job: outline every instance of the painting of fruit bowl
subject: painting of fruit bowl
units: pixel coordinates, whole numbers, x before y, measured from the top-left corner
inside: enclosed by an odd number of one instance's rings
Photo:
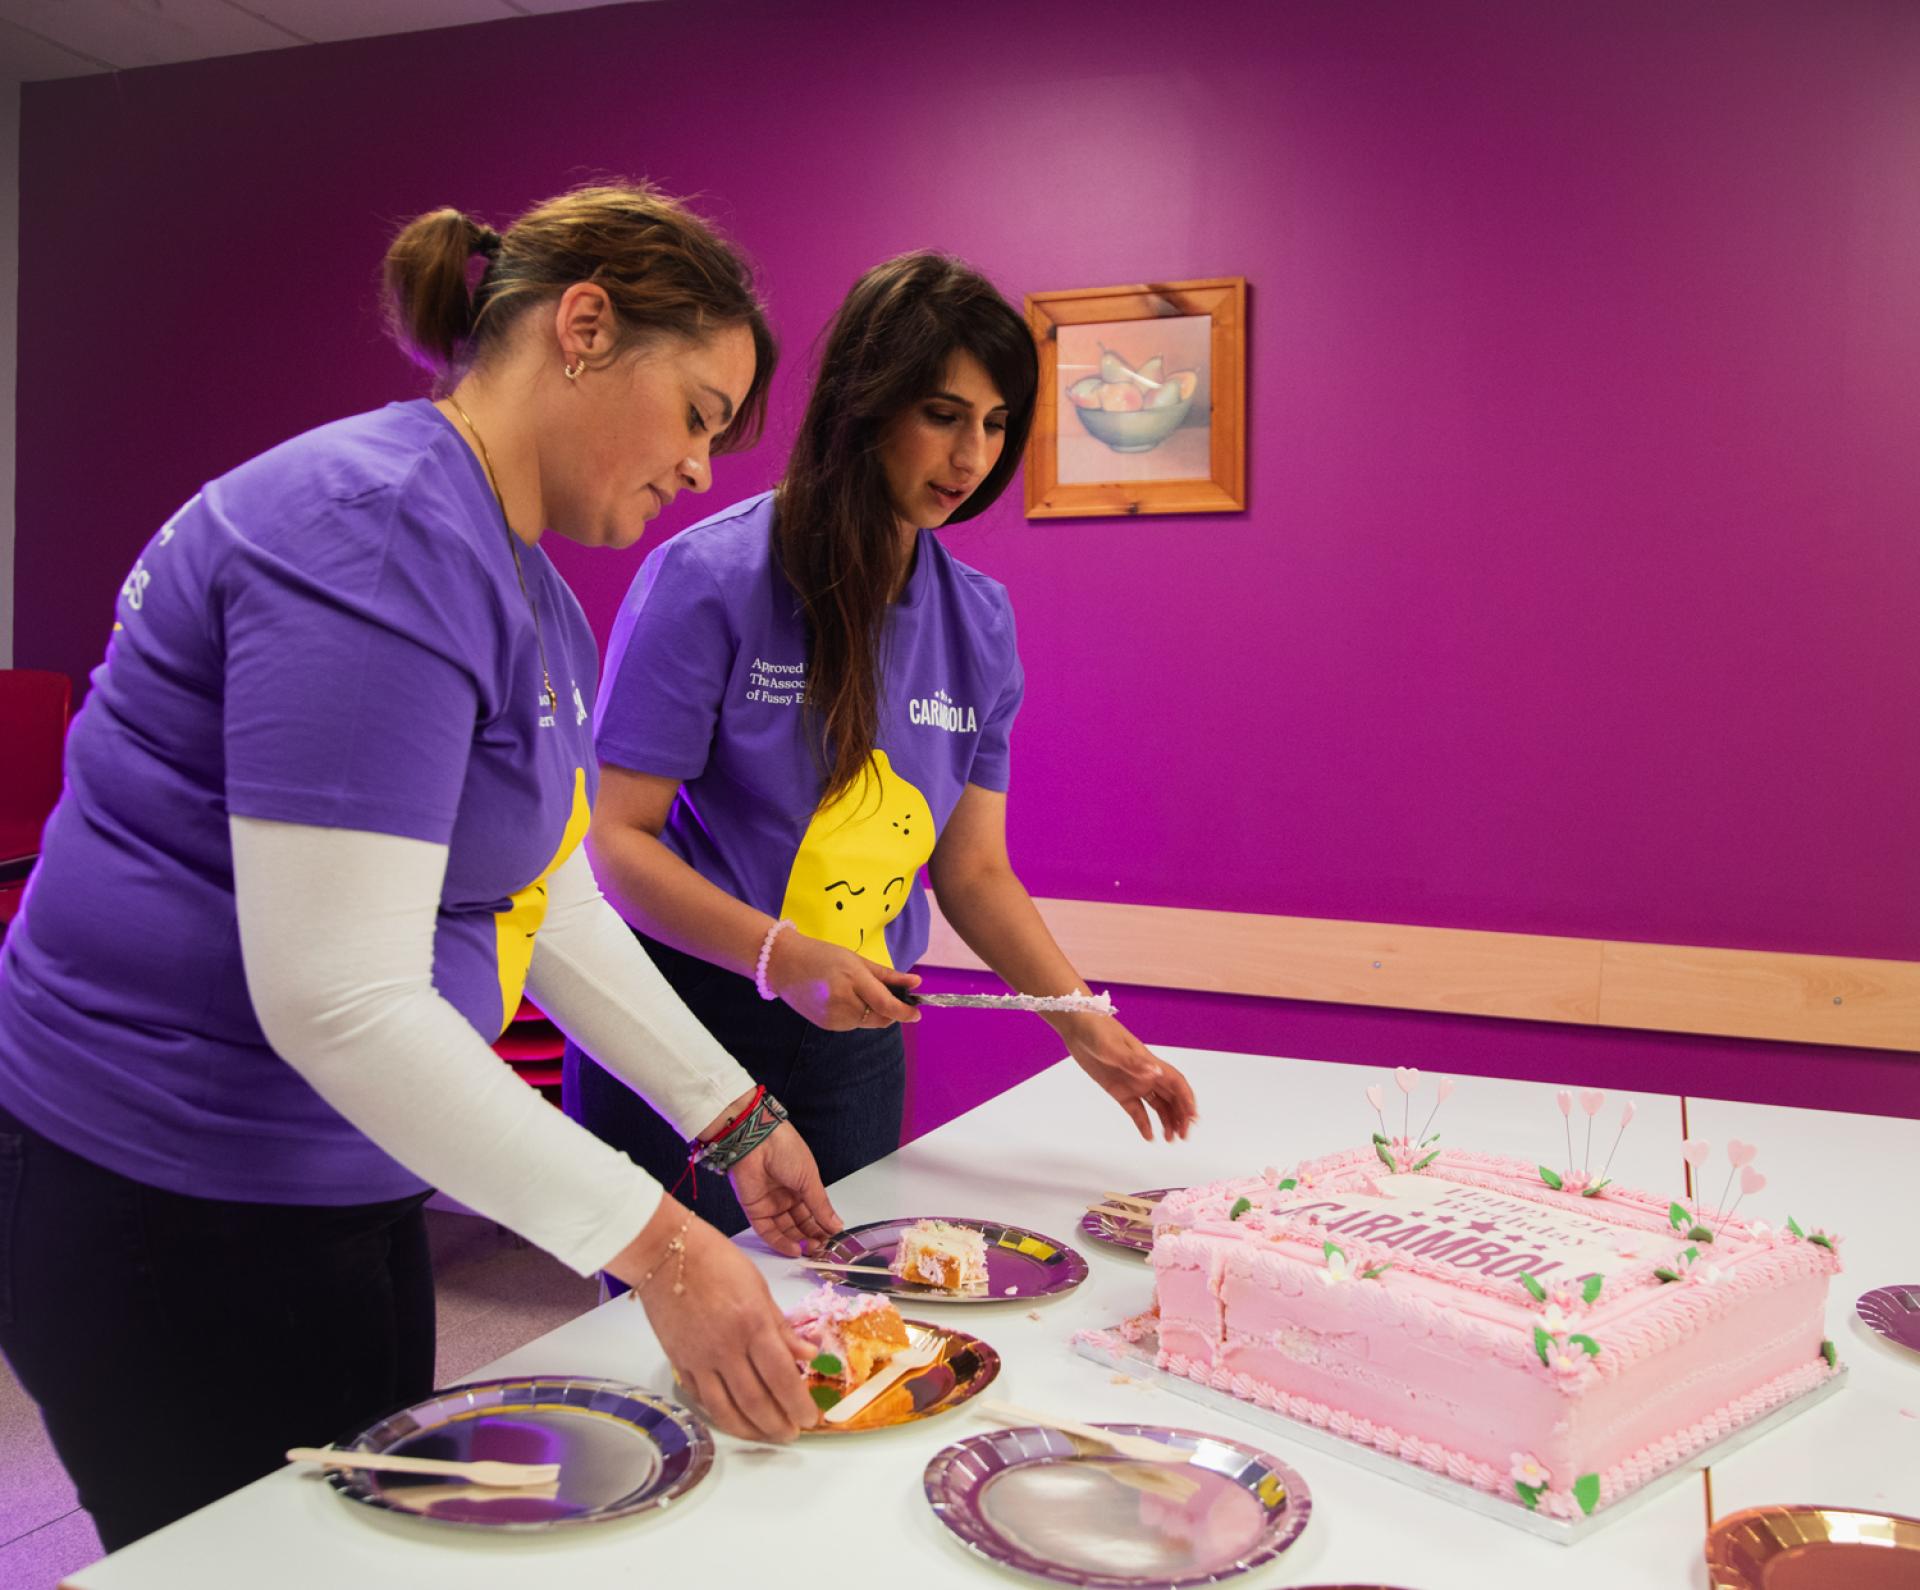
[[[1185,421],[1198,386],[1199,376],[1194,370],[1167,370],[1165,355],[1156,354],[1134,369],[1112,350],[1102,350],[1100,370],[1073,383],[1066,389],[1068,398],[1087,431],[1118,453],[1140,453],[1153,449]]]
[[[1026,495],[1029,516],[1052,517],[1078,514],[1234,511],[1244,506],[1244,279],[1219,279],[1027,294],[1027,315],[1040,358],[1043,386],[1028,447]]]

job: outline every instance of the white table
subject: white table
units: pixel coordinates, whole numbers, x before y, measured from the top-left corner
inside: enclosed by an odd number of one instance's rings
[[[996,1391],[1020,1403],[1084,1419],[1163,1421],[1260,1442],[1308,1479],[1316,1510],[1300,1542],[1245,1583],[1262,1587],[1361,1580],[1434,1590],[1534,1583],[1566,1590],[1704,1590],[1705,1487],[1696,1475],[1569,1548],[1541,1540],[1148,1384],[1126,1383],[1070,1350],[1071,1333],[1138,1313],[1150,1301],[1150,1274],[1140,1261],[1078,1238],[1076,1224],[1090,1196],[1253,1172],[1363,1141],[1375,1125],[1362,1088],[1381,1081],[1397,1106],[1390,1071],[1168,1048],[1196,1085],[1202,1118],[1188,1143],[1144,1145],[1112,1104],[1065,1061],[835,1187],[836,1208],[850,1224],[905,1214],[979,1214],[1067,1239],[1088,1255],[1092,1275],[1074,1294],[1039,1305],[915,1305],[915,1313],[968,1325],[997,1347],[1005,1364]],[[760,1582],[776,1550],[783,1582],[796,1590],[886,1579],[926,1589],[1014,1582],[967,1555],[934,1519],[921,1494],[921,1469],[939,1447],[988,1426],[962,1412],[895,1431],[767,1449],[721,1437],[714,1474],[666,1512],[573,1532],[516,1539],[434,1527],[344,1503],[308,1470],[283,1469],[69,1578],[70,1590],[216,1590],[225,1585],[293,1590],[457,1585],[472,1590]],[[1757,1142],[1770,1184],[1746,1212],[1843,1232],[1846,1269],[1831,1291],[1828,1328],[1853,1376],[1840,1395],[1730,1458],[1711,1476],[1715,1513],[1764,1502],[1817,1501],[1920,1514],[1920,1359],[1881,1341],[1853,1319],[1853,1299],[1871,1286],[1920,1280],[1920,1256],[1901,1206],[1912,1207],[1920,1122],[1691,1100],[1691,1131],[1714,1140],[1720,1177],[1729,1134]],[[578,1373],[667,1387],[668,1370],[641,1309],[622,1298],[502,1358],[473,1376]],[[1563,1129],[1550,1086],[1464,1077],[1435,1125],[1453,1143],[1560,1163]],[[1638,1111],[1612,1170],[1626,1184],[1679,1190],[1680,1102],[1671,1096],[1635,1095]],[[813,1284],[798,1267],[751,1245],[783,1306]],[[1626,1094],[1613,1096],[1596,1131],[1595,1166]]]

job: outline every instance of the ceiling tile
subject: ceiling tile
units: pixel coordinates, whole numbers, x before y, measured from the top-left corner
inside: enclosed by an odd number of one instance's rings
[[[246,9],[309,40],[320,42],[438,28],[507,18],[518,14],[506,0],[238,0]]]
[[[298,37],[222,0],[0,0],[0,17],[75,52],[125,69],[258,50],[281,48],[304,42]]]
[[[0,19],[0,81],[35,81],[95,73],[101,70],[103,63],[76,53],[7,21]]]

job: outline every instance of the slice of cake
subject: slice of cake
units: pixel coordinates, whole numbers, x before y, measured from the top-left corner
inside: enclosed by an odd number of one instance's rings
[[[908,1349],[909,1339],[903,1320],[890,1300],[877,1294],[845,1295],[823,1285],[785,1316],[797,1334],[815,1350],[802,1364],[816,1384],[834,1386],[843,1394],[864,1383],[897,1354]]]
[[[1715,1207],[1626,1189],[1569,1165],[1565,1171],[1380,1135],[1373,1145],[1306,1163],[1284,1178],[1273,1172],[1172,1193],[1154,1211],[1158,1366],[1550,1515],[1571,1519],[1611,1503],[1710,1444],[1824,1383],[1838,1368],[1823,1326],[1829,1280],[1840,1268],[1835,1238],[1789,1220],[1781,1230]],[[1764,1188],[1748,1144],[1727,1145],[1742,1192]],[[1689,1162],[1698,1165],[1708,1145],[1689,1143]]]
[[[889,1269],[898,1278],[951,1291],[978,1291],[988,1284],[985,1237],[977,1230],[937,1220],[921,1220],[908,1227],[902,1235]]]

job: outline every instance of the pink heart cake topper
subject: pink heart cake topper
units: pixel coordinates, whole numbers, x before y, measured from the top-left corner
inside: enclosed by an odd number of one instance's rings
[[[1757,1146],[1735,1139],[1729,1139],[1727,1146],[1727,1156],[1732,1166],[1738,1168],[1750,1165],[1757,1155]]]
[[[1421,1075],[1417,1068],[1397,1067],[1395,1071],[1395,1079],[1400,1091],[1409,1095],[1417,1088]]]
[[[1579,1094],[1582,1111],[1590,1117],[1597,1115],[1604,1106],[1606,1094],[1601,1090],[1584,1090]]]
[[[1712,1146],[1710,1140],[1698,1139],[1690,1139],[1683,1143],[1683,1157],[1687,1163],[1697,1168],[1710,1157]]]
[[[1627,1100],[1623,1106],[1620,1123],[1622,1128],[1629,1124],[1636,1114],[1636,1106],[1632,1100]]]
[[[1384,1093],[1382,1087],[1378,1085],[1368,1085],[1364,1091],[1368,1102],[1377,1112],[1383,1110],[1384,1104]]]
[[[1564,1116],[1569,1116],[1572,1108],[1572,1095],[1570,1090],[1562,1089],[1556,1093],[1556,1100],[1560,1113]]]
[[[1455,1079],[1448,1077],[1444,1077],[1439,1080],[1437,1087],[1438,1099],[1443,1103],[1455,1088]]]
[[[1766,1176],[1750,1165],[1741,1170],[1740,1182],[1743,1194],[1750,1195],[1756,1194],[1763,1190],[1767,1182]]]

